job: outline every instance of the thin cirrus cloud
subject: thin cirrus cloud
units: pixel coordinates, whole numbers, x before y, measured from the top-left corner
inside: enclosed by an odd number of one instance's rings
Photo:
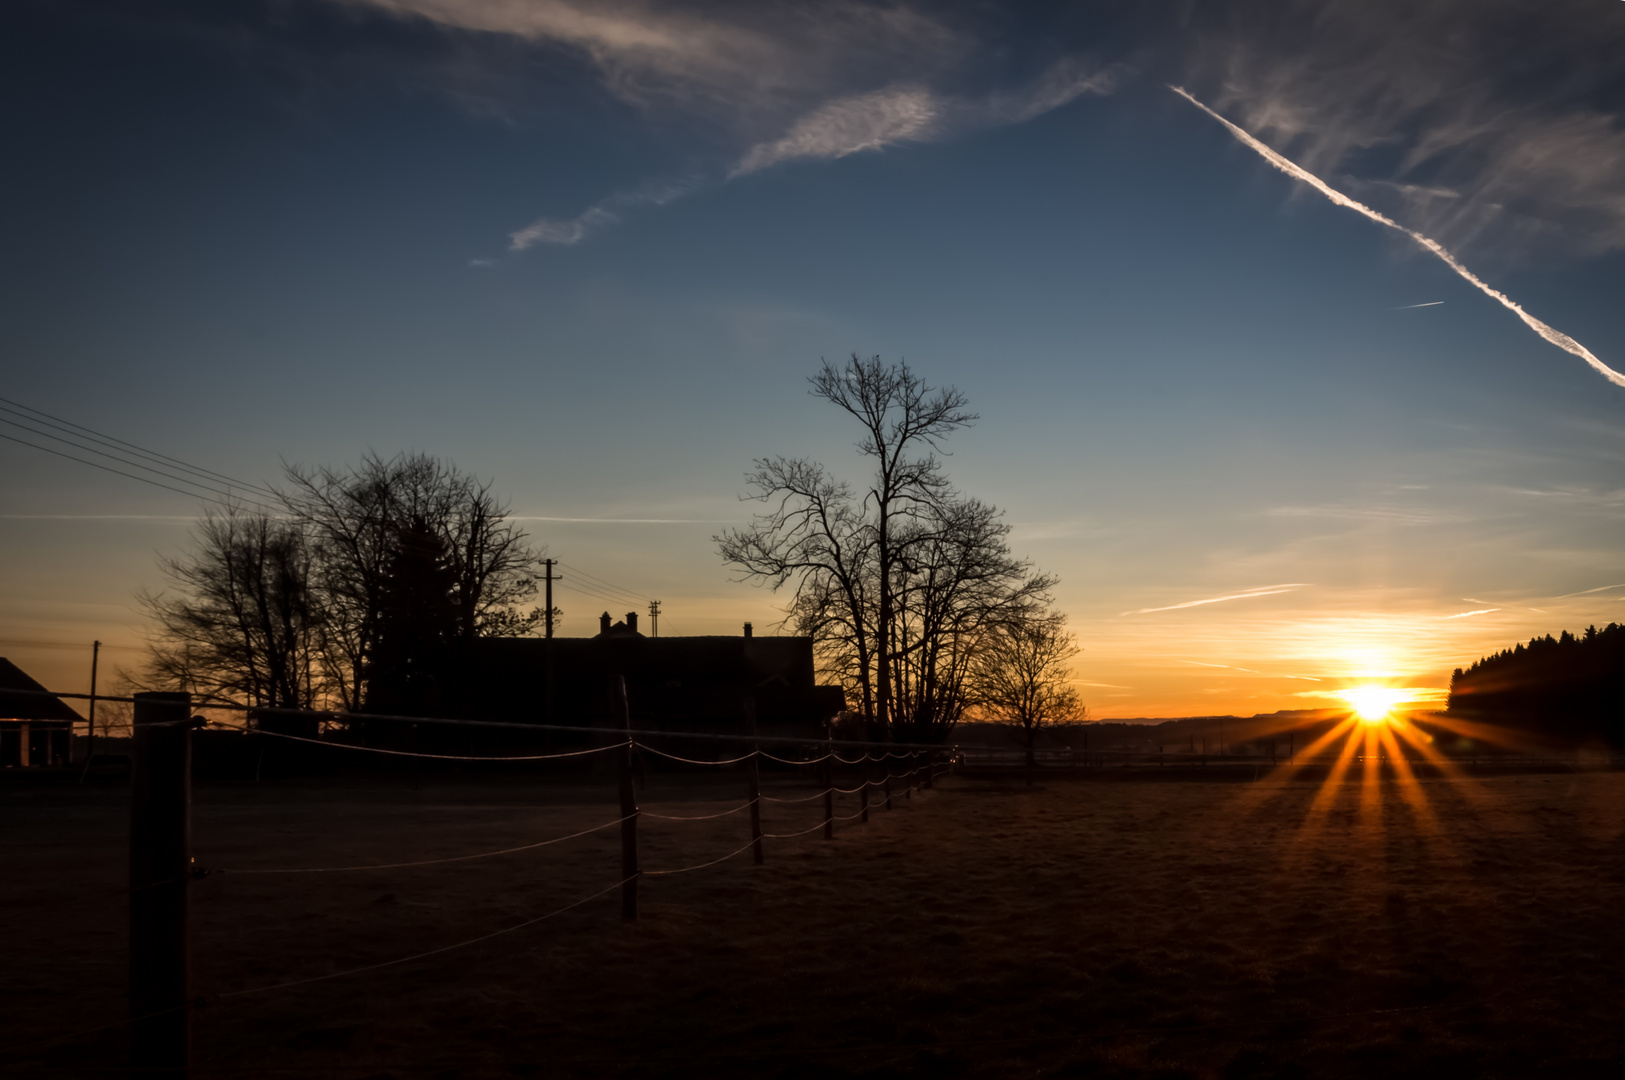
[[[1446,620],[1464,618],[1492,613],[1501,609],[1497,607],[1487,608],[1467,611],[1444,616],[1441,618]]]
[[[1488,5],[1479,0],[1370,0],[1329,6],[1322,0],[1230,0],[1205,32],[1194,33],[1185,77],[1220,87],[1216,108],[1241,114],[1241,123],[1315,173],[1347,175],[1347,185],[1377,201],[1391,202],[1419,230],[1453,248],[1468,246],[1513,256],[1532,246],[1595,254],[1625,248],[1625,125],[1619,124],[1617,98],[1597,91],[1609,84],[1625,51],[1625,23],[1619,3],[1598,7],[1593,0],[1535,0]],[[1544,67],[1553,73],[1537,96],[1528,93],[1528,75]]]
[[[864,151],[879,150],[900,142],[931,137],[943,109],[931,92],[919,87],[902,87],[846,97],[827,103],[798,120],[782,138],[752,146],[729,173],[729,179],[752,173],[784,161],[799,159],[836,159]]]
[[[951,64],[974,48],[973,38],[937,16],[903,3],[868,4],[839,0],[799,0],[793,5],[772,0],[743,3],[678,4],[638,0],[333,0],[405,20],[420,20],[475,42],[483,35],[566,52],[590,61],[610,94],[640,107],[674,106],[697,113],[759,118],[801,108],[871,71],[889,71],[894,77],[919,76]]]
[[[1184,664],[1209,668],[1218,668],[1252,674],[1267,678],[1279,678],[1298,681],[1323,681],[1319,678],[1304,676],[1286,675],[1282,674],[1274,675],[1237,666],[1186,660],[1182,660]]]
[[[1566,594],[1562,594],[1552,599],[1559,599],[1587,595],[1619,588],[1625,588],[1625,583],[1622,583],[1592,588]]]
[[[978,128],[1022,124],[1088,94],[1105,95],[1114,91],[1125,69],[1115,65],[1099,69],[1074,56],[1056,63],[1027,85],[1013,91],[998,91],[978,99],[943,98],[919,86],[903,86],[836,99],[803,116],[782,138],[753,145],[728,174],[730,179],[795,159],[836,159],[864,151],[880,150],[898,143],[948,137]]]
[[[1110,94],[1122,76],[1120,67],[1095,68],[1073,57],[1055,64],[1027,86],[970,99],[939,95],[920,85],[900,85],[869,92],[842,96],[821,104],[797,119],[781,137],[750,146],[724,176],[725,183],[789,161],[834,160],[864,152],[880,151],[900,144],[947,138],[976,129],[1024,123],[1088,94]],[[708,185],[707,181],[696,178],[677,183],[659,183],[611,196],[573,217],[540,219],[509,235],[509,249],[517,253],[537,245],[575,246],[601,228],[620,223],[625,210],[645,206],[662,206]]]
[[[1170,86],[1173,91],[1222,124],[1242,143],[1255,151],[1276,169],[1312,187],[1336,205],[1351,209],[1373,221],[1406,235],[1421,247],[1444,263],[1460,277],[1512,312],[1544,340],[1581,359],[1610,382],[1625,388],[1625,375],[1608,366],[1577,341],[1526,312],[1521,306],[1477,277],[1437,242],[1407,227],[1333,188],[1312,173],[1286,158],[1200,101],[1182,87]]]
[[[1138,609],[1121,612],[1120,617],[1130,616],[1185,609],[1225,602],[1248,599],[1290,592],[1307,587],[1307,583],[1289,583],[1280,585],[1269,586],[1238,593],[1189,601],[1171,605]]]
[[[696,190],[704,183],[696,178],[682,181],[652,184],[613,195],[571,218],[563,219],[541,218],[509,235],[509,251],[519,252],[540,244],[567,246],[578,244],[596,230],[620,222],[626,210],[647,206],[663,206]]]

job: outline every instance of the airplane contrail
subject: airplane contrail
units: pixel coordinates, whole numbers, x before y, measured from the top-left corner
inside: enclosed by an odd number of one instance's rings
[[[1240,141],[1254,150],[1281,171],[1312,186],[1335,204],[1354,210],[1374,221],[1403,233],[1443,262],[1464,279],[1517,315],[1523,322],[1548,342],[1581,359],[1615,385],[1625,387],[1625,376],[1604,363],[1576,340],[1529,314],[1515,302],[1477,277],[1439,244],[1334,189],[1314,175],[1281,155],[1197,99],[1182,87],[1170,85],[1169,88],[1220,122]]]
[[[1120,612],[1120,616],[1127,616],[1184,609],[1241,599],[1246,599],[1272,595],[1293,591],[1299,588],[1306,587],[1304,583],[1291,583],[1275,586],[1271,586],[1251,590],[1241,593],[1202,599],[1166,606]]]
[[[1393,310],[1407,310],[1432,306],[1439,306],[1443,304],[1443,301],[1427,302],[1409,305],[1405,305],[1394,308]]]

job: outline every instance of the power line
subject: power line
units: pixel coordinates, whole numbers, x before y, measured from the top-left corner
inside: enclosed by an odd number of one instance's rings
[[[279,497],[277,492],[259,485],[249,484],[217,471],[194,466],[180,459],[145,449],[137,445],[85,426],[73,422],[8,398],[0,397],[0,401],[16,408],[4,410],[14,412],[19,409],[76,430],[105,445],[116,444],[151,460],[168,462],[181,467],[190,472],[211,477],[237,487],[255,491],[274,499]]]
[[[229,490],[211,486],[201,481],[177,475],[137,461],[132,461],[109,452],[75,442],[67,438],[34,428],[15,420],[0,416],[0,422],[89,453],[138,469],[207,491],[230,500],[236,499],[265,512],[274,512],[274,508],[256,499],[239,496]],[[72,458],[79,461],[84,459]]]
[[[0,646],[15,646],[72,649],[81,649],[91,647],[86,643],[77,643],[5,638],[0,640]],[[103,643],[100,648],[140,651],[144,646],[120,645]]]
[[[194,491],[188,491],[144,477],[129,473],[92,461],[88,460],[0,432],[0,438],[5,439],[118,475],[193,498],[217,504],[224,508],[230,508],[230,504],[218,499],[202,495]]]
[[[613,606],[618,605],[635,604],[637,601],[629,601],[622,597],[613,596],[577,585],[565,584],[562,580],[558,580],[559,587],[563,589],[606,602]]]
[[[590,574],[574,564],[569,564],[566,568],[579,576],[587,579],[612,592],[621,593],[631,600],[642,602],[648,598],[644,594],[619,586],[595,575]]]

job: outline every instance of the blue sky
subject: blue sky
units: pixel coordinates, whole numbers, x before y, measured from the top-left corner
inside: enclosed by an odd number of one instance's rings
[[[1,16],[6,132],[0,337],[8,398],[196,464],[266,483],[288,462],[349,463],[366,451],[427,450],[494,481],[549,553],[663,606],[663,633],[709,633],[771,623],[779,599],[729,580],[709,536],[750,513],[737,499],[753,456],[808,455],[856,471],[852,432],[805,393],[819,359],[878,353],[966,391],[983,420],[951,444],[960,487],[1005,508],[1018,550],[1063,579],[1057,596],[1084,648],[1076,675],[1098,717],[1300,708],[1359,678],[1437,690],[1453,667],[1520,638],[1625,616],[1623,389],[1538,335],[1410,241],[1288,178],[1167,86],[1177,84],[1330,185],[1448,248],[1485,281],[1616,368],[1625,365],[1625,5],[1605,0],[1497,4],[1098,3],[1073,5],[639,4],[448,0],[285,0],[261,4],[14,4]],[[84,682],[92,637],[139,661],[138,589],[160,587],[155,558],[182,550],[197,501],[0,441],[0,652],[66,689]],[[591,633],[603,600],[561,590],[565,633]]]

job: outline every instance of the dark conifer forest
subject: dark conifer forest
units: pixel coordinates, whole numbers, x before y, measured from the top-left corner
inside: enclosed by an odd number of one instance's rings
[[[1448,712],[1465,718],[1523,728],[1565,738],[1603,740],[1615,746],[1625,745],[1625,625],[1610,623],[1603,631],[1591,626],[1578,636],[1565,631],[1557,638],[1548,635],[1483,658],[1466,669],[1453,672]]]

